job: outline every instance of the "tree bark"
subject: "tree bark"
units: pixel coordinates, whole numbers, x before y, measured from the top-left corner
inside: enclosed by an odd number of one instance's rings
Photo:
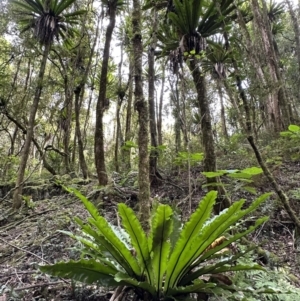
[[[276,58],[274,53],[273,44],[270,40],[270,36],[267,25],[263,18],[262,13],[257,0],[251,0],[254,15],[254,19],[255,25],[256,30],[261,39],[261,44],[264,58],[268,66],[270,79],[269,84],[270,88],[269,92],[270,96],[269,100],[266,104],[267,108],[267,115],[268,129],[272,132],[279,132],[283,128],[282,119],[279,103],[279,97],[280,82],[277,76],[276,69]]]
[[[196,59],[191,58],[188,65],[191,72],[196,89],[197,93],[198,104],[200,113],[201,121],[202,142],[204,149],[204,171],[209,172],[215,172],[217,169],[214,141],[209,104],[208,102],[204,74],[202,74],[197,64]],[[231,203],[226,194],[224,187],[221,185],[214,185],[214,183],[220,182],[219,178],[207,178],[207,183],[211,185],[207,186],[209,190],[218,190],[218,198],[216,204],[214,208],[215,214],[219,214],[222,209],[230,207]]]
[[[102,66],[100,79],[99,92],[97,103],[96,112],[96,122],[94,148],[95,158],[95,162],[99,185],[104,186],[108,184],[108,178],[106,170],[105,158],[104,141],[104,131],[103,118],[104,112],[107,108],[107,101],[106,97],[107,81],[108,68],[110,48],[111,41],[113,32],[115,25],[116,14],[117,8],[117,4],[118,0],[113,0],[109,2],[109,23],[106,30],[105,42],[102,60]]]
[[[226,139],[224,140],[228,140],[229,137],[228,134],[226,123],[225,109],[224,105],[222,89],[220,79],[218,79],[217,82],[217,87],[220,101],[221,109],[220,115],[221,121],[221,125],[223,137]]]
[[[139,184],[139,192],[138,196],[139,206],[139,210],[141,218],[140,220],[144,221],[143,225],[147,230],[149,226],[150,210],[150,192],[149,169],[148,134],[149,136],[149,113],[147,103],[144,97],[143,91],[142,68],[142,60],[143,50],[141,28],[142,17],[141,12],[140,0],[133,0],[132,24],[133,34],[132,42],[134,59],[134,74],[135,90],[134,88],[135,101],[134,105],[138,113],[138,121],[139,127],[138,134],[139,162],[138,166],[139,170],[139,174],[138,178]]]
[[[129,74],[128,98],[127,101],[126,115],[125,132],[125,142],[131,140],[132,138],[131,124],[132,114],[132,110],[133,90],[133,79]],[[123,161],[124,163],[122,168],[125,170],[129,171],[131,168],[131,155],[130,157],[131,152],[130,149],[125,149],[125,147],[122,151]],[[130,74],[131,74],[132,74],[134,69],[132,56],[130,56],[129,59],[129,66]]]
[[[162,129],[162,112],[164,95],[165,81],[165,63],[164,63],[162,68],[163,68],[162,72],[162,76],[161,89],[159,102],[157,116],[157,128],[158,140],[158,144],[161,145],[163,144]]]
[[[78,147],[79,164],[82,172],[83,178],[86,179],[89,177],[89,173],[88,166],[87,166],[84,154],[84,147],[81,133],[80,124],[80,118],[79,120],[80,114],[80,100],[79,102],[80,97],[84,92],[84,88],[83,90],[79,85],[75,91],[75,121],[76,125],[75,127],[77,139]]]
[[[148,51],[148,98],[149,112],[151,145],[150,157],[149,161],[150,167],[150,183],[154,186],[160,183],[159,179],[162,178],[157,169],[157,162],[159,154],[157,148],[158,144],[157,140],[157,128],[155,108],[155,60],[154,53],[157,43],[157,38],[156,34],[157,28],[157,13],[155,10],[154,13],[152,27],[153,25],[153,31]]]
[[[291,19],[294,32],[295,36],[295,44],[296,42],[295,55],[297,60],[298,66],[298,74],[300,74],[300,32],[299,23],[296,14],[290,1],[289,0],[285,0],[285,1],[288,6],[289,12]],[[298,101],[300,98],[300,76],[297,76],[298,83],[297,88],[298,89],[297,91]],[[298,113],[297,111],[294,113]],[[300,117],[298,116],[297,116],[298,118]]]
[[[29,156],[32,138],[33,138],[35,118],[39,103],[43,87],[43,82],[46,66],[47,60],[51,47],[51,43],[47,43],[44,47],[42,59],[36,85],[35,93],[32,105],[30,111],[29,121],[26,136],[25,142],[18,172],[15,190],[13,196],[13,209],[19,209],[22,203],[21,194],[22,194],[24,177],[26,167]]]

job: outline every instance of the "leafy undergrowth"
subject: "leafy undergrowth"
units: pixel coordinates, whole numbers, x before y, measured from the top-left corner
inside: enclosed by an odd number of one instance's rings
[[[9,199],[0,200],[0,301],[15,300],[57,300],[109,300],[113,292],[92,286],[87,286],[67,280],[51,277],[40,272],[37,268],[38,264],[45,263],[52,263],[63,260],[76,259],[80,256],[80,245],[56,230],[76,231],[76,226],[72,221],[75,216],[79,216],[83,219],[88,216],[80,200],[63,192],[54,194],[47,194],[48,199],[38,199],[38,193],[34,197],[26,196],[23,207],[17,212],[10,212],[11,204]],[[277,286],[278,270],[282,278],[283,286],[289,286],[289,290],[300,286],[300,252],[295,246],[296,240],[293,225],[275,196],[263,206],[259,214],[270,216],[270,220],[260,228],[249,239],[260,246],[259,250],[253,255],[256,261],[272,271],[268,277],[258,274],[245,276],[237,275],[237,281],[248,278],[262,283],[268,281]],[[181,171],[168,177],[164,175],[165,180],[162,185],[152,190],[153,199],[176,206],[185,219],[196,206],[205,193],[201,186],[205,180],[200,173],[200,169],[194,168],[191,173],[190,188],[187,181],[188,177],[186,171]],[[111,222],[117,224],[118,220],[116,213],[117,204],[123,201],[133,207],[136,201],[136,190],[133,183],[115,175],[109,188],[102,190],[97,189],[96,183],[77,184],[73,185],[92,200],[106,218]],[[291,206],[300,216],[300,163],[288,162],[278,166],[273,170],[279,182],[291,198]],[[226,188],[234,201],[245,197],[250,203],[254,196],[238,187],[236,182],[230,183],[225,180]],[[262,176],[256,179],[252,184],[259,194],[273,190]],[[300,293],[298,299],[280,299],[273,296],[271,300],[300,300]],[[247,222],[251,223],[255,218],[251,217]]]

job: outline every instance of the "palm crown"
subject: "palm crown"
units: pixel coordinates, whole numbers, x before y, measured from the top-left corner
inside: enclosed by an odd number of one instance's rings
[[[41,44],[52,44],[55,38],[59,39],[60,36],[64,40],[67,36],[73,36],[75,30],[70,25],[78,24],[78,16],[86,12],[83,10],[74,11],[69,13],[64,13],[76,0],[17,0],[13,1],[20,10],[19,11],[22,16],[19,22],[22,28],[22,33],[32,28],[35,36]]]

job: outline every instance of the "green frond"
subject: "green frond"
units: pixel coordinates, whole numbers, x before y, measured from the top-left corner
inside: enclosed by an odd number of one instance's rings
[[[66,27],[72,27],[69,25],[74,25],[78,23],[78,17],[86,12],[83,10],[74,11],[74,12],[63,15],[63,12],[75,2],[75,0],[14,0],[15,5],[21,9],[22,9],[21,14],[27,15],[31,15],[33,19],[25,18],[21,18],[20,22],[22,26],[22,32],[23,32],[33,27],[35,37],[43,44],[52,43],[55,37],[58,39],[59,35],[65,38],[67,34],[73,34],[70,29],[68,33],[65,29],[66,34],[63,34],[60,32]],[[25,24],[27,19],[28,24]]]
[[[60,277],[69,278],[90,284],[94,283],[100,286],[107,286],[116,287],[120,285],[114,278],[115,273],[116,275],[116,270],[108,266],[102,264],[92,259],[89,260],[71,261],[64,263],[65,262],[57,263],[54,265],[45,265],[39,267],[41,271],[52,275]]]
[[[57,2],[56,7],[55,5],[55,9],[54,11],[55,15],[60,15],[64,10],[72,5],[76,0],[60,0],[60,2]],[[54,0],[49,0],[52,1]]]
[[[73,18],[76,20],[78,20],[78,18],[75,18],[73,17],[78,17],[78,16],[86,14],[88,12],[85,10],[79,10],[71,13],[65,14],[62,16],[68,20],[69,19],[73,19]],[[78,24],[78,21],[77,22]]]
[[[113,230],[109,223],[106,221],[104,217],[100,216],[95,220],[89,220],[89,222],[97,228],[100,232],[103,237],[115,250],[117,255],[119,253],[118,259],[116,258],[119,262],[124,268],[129,275],[134,276],[132,275],[140,276],[142,273],[141,268],[138,264],[136,260],[132,255],[132,254],[125,244],[121,241]]]
[[[215,217],[210,217],[217,194],[213,190],[203,198],[196,210],[182,228],[178,218],[169,205],[160,204],[155,207],[148,238],[132,209],[123,204],[118,205],[119,214],[122,220],[122,228],[111,225],[95,211],[92,204],[76,190],[68,189],[72,193],[79,197],[92,216],[85,223],[79,218],[74,219],[82,230],[82,235],[75,235],[69,232],[61,231],[80,242],[83,246],[82,255],[89,256],[94,259],[88,260],[73,261],[47,266],[40,266],[41,270],[52,275],[69,278],[88,283],[96,283],[103,286],[130,286],[141,292],[148,292],[154,300],[169,300],[184,297],[190,293],[204,292],[211,294],[221,294],[225,292],[237,291],[240,289],[233,285],[224,285],[211,281],[217,277],[221,277],[231,283],[230,277],[221,273],[263,269],[258,264],[242,264],[239,258],[244,258],[251,248],[243,252],[231,252],[228,246],[253,231],[268,219],[266,217],[259,219],[254,224],[242,232],[230,233],[231,227],[242,218],[257,208],[270,194],[265,194],[253,201],[247,209],[241,209],[245,200],[238,201]]]
[[[43,12],[44,11],[44,7],[43,3],[39,0],[24,0],[29,6],[33,8],[34,6],[39,12]]]
[[[191,243],[193,242],[194,238],[198,236],[200,231],[212,212],[213,206],[216,200],[217,195],[217,191],[211,191],[206,195],[200,203],[198,208],[192,215],[190,219],[184,226],[177,242],[171,255],[166,273],[165,287],[165,291],[174,286],[177,282],[180,275],[187,262],[191,260],[192,251],[191,250]]]
[[[151,262],[148,264],[152,267],[153,273],[155,276],[155,286],[158,291],[162,290],[163,282],[163,277],[165,272],[167,268],[168,261],[171,248],[171,243],[168,239],[173,231],[173,211],[170,206],[159,204],[153,216],[151,226],[152,224],[149,240],[149,249],[151,252]]]
[[[96,207],[83,195],[76,189],[71,187],[67,187],[63,185],[61,185],[62,188],[71,194],[73,194],[78,198],[79,198],[87,210],[94,219],[97,220],[98,217],[100,216]]]
[[[28,11],[30,12],[32,11],[37,14],[41,13],[41,9],[40,11],[36,6],[31,6],[24,2],[20,0],[21,1],[15,0],[13,0],[12,3],[16,5],[16,6],[21,8],[25,10],[25,14],[27,10]],[[22,10],[21,13],[23,12]]]
[[[150,253],[148,247],[148,243],[146,235],[140,223],[137,218],[132,209],[128,207],[124,204],[118,204],[118,210],[119,214],[122,220],[122,224],[124,228],[130,236],[130,240],[136,254],[137,259],[141,269],[146,271],[146,272],[151,285],[151,279],[150,275],[151,273],[148,266],[148,262],[150,259]]]
[[[124,283],[129,286],[138,287],[143,290],[149,292],[154,298],[156,295],[156,291],[154,287],[147,282],[145,281],[137,281],[136,279],[128,277],[128,275],[119,272],[114,276],[115,280],[119,282]]]

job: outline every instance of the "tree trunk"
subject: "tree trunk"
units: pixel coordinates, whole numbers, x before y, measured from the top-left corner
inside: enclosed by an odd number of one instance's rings
[[[299,101],[300,97],[300,75],[299,77],[300,71],[300,34],[299,23],[296,14],[290,1],[289,0],[285,0],[288,6],[289,12],[291,19],[294,32],[295,36],[295,44],[296,42],[295,55],[297,60],[298,66],[297,86],[297,97]],[[298,113],[297,111],[293,112],[296,113],[296,114],[299,119]]]
[[[123,56],[123,42],[121,42],[121,50],[120,48],[121,55],[120,62],[118,68],[118,82],[119,80],[118,87],[118,97],[116,111],[116,127],[115,148],[115,152],[114,156],[115,166],[115,171],[118,172],[120,171],[119,158],[120,145],[124,144],[123,143],[123,139],[122,135],[121,126],[120,113],[124,98],[125,97],[126,89],[125,87],[122,87],[122,76]],[[124,36],[120,37],[123,41],[124,37]]]
[[[164,62],[163,68],[161,88],[159,103],[158,107],[157,118],[157,128],[158,140],[158,144],[161,145],[163,144],[162,129],[162,112],[164,95],[165,81],[165,64]]]
[[[276,70],[277,66],[276,65],[276,57],[275,55],[272,41],[270,41],[270,33],[267,25],[263,18],[262,13],[257,0],[251,0],[254,16],[255,27],[257,32],[261,39],[261,44],[264,58],[268,66],[270,79],[269,83],[270,89],[269,93],[271,97],[270,96],[269,100],[266,105],[267,107],[267,115],[268,129],[272,132],[276,132],[280,131],[283,127],[282,120],[279,103],[279,91],[281,84],[278,78]]]
[[[127,101],[126,115],[125,134],[125,142],[131,140],[132,136],[131,128],[132,110],[133,90],[133,79],[129,74],[128,98]],[[124,164],[122,168],[125,170],[129,171],[131,168],[131,160],[130,156],[131,152],[130,149],[123,148],[122,151],[123,160]],[[133,59],[130,55],[129,60],[129,69],[131,75],[134,71],[133,60]]]
[[[32,105],[30,111],[29,121],[26,136],[25,142],[18,172],[15,190],[13,196],[13,208],[18,210],[21,206],[22,202],[21,196],[23,187],[24,176],[27,163],[30,151],[31,142],[33,137],[34,132],[34,128],[35,118],[39,103],[43,86],[43,82],[46,66],[48,55],[50,51],[51,46],[50,42],[44,46],[44,49],[41,63],[37,81],[36,86],[35,93]]]
[[[71,172],[71,165],[70,167],[71,159],[70,149],[71,131],[72,120],[73,98],[73,84],[68,78],[67,74],[65,74],[65,103],[63,113],[63,138],[64,152],[65,154],[64,159],[64,163],[65,171],[67,174]]]
[[[88,166],[87,166],[84,154],[84,148],[80,127],[80,105],[79,101],[81,94],[83,94],[85,89],[81,89],[81,85],[80,87],[79,85],[75,91],[75,120],[76,124],[75,128],[76,132],[78,146],[78,150],[79,162],[80,166],[83,176],[84,179],[87,179],[89,175]]]
[[[237,11],[238,19],[241,30],[245,40],[247,53],[248,54],[248,58],[252,66],[255,71],[257,78],[261,85],[262,89],[264,89],[269,86],[259,60],[258,55],[258,51],[257,50],[252,43],[250,35],[243,18],[241,13],[238,9]],[[265,98],[262,102],[260,102],[261,106],[265,109],[262,110],[263,116],[262,120],[266,119],[265,118],[264,116],[267,115],[267,108],[266,110],[267,105],[265,104],[272,103],[273,102],[271,93],[268,92]],[[270,117],[266,117],[269,118],[270,121]]]
[[[141,30],[141,11],[140,0],[133,0],[132,24],[133,34],[132,42],[134,59],[134,76],[135,88],[134,92],[135,98],[135,108],[138,113],[138,122],[139,126],[138,135],[139,157],[139,162],[138,166],[139,170],[139,174],[138,178],[139,182],[139,193],[138,198],[139,204],[140,220],[144,221],[143,226],[148,230],[150,214],[150,192],[149,169],[148,137],[149,133],[149,113],[147,103],[144,97],[143,91],[142,68],[142,60],[143,50]]]
[[[214,143],[213,130],[212,128],[210,110],[207,95],[204,75],[200,71],[199,67],[196,62],[196,59],[191,59],[188,65],[191,72],[196,89],[201,121],[202,142],[204,149],[204,171],[214,172],[217,170],[215,150]],[[222,210],[229,207],[231,203],[226,194],[224,187],[221,185],[213,185],[213,184],[221,181],[217,178],[207,178],[207,183],[212,185],[207,186],[211,190],[216,190],[219,192],[217,201],[214,210],[217,215]]]
[[[98,37],[99,36],[100,18],[98,18],[96,31],[95,36],[89,57],[88,63],[85,67],[84,73],[79,84],[74,91],[75,95],[75,128],[78,144],[78,151],[79,163],[84,179],[87,179],[89,176],[89,172],[88,167],[86,163],[84,152],[84,146],[81,129],[80,128],[80,110],[83,100],[85,89],[85,84],[86,84],[91,67],[92,60],[94,55]],[[89,114],[89,109],[90,103],[87,110]]]
[[[107,107],[106,91],[107,87],[107,80],[110,46],[113,32],[115,24],[117,5],[118,0],[112,0],[109,4],[109,23],[106,30],[105,42],[102,61],[102,66],[100,79],[99,94],[97,102],[96,113],[95,143],[94,147],[95,157],[95,162],[99,185],[103,186],[107,185],[108,181],[108,176],[107,176],[105,160],[104,143],[103,115],[105,110]]]
[[[150,157],[149,161],[150,165],[150,183],[154,186],[160,183],[162,183],[158,180],[162,178],[157,169],[157,162],[159,154],[157,148],[158,144],[157,139],[157,128],[155,108],[155,60],[154,53],[157,43],[156,31],[157,29],[157,12],[154,11],[153,22],[152,27],[153,25],[153,32],[150,45],[148,51],[148,96],[149,112],[151,145]]]
[[[224,105],[222,89],[220,79],[217,80],[217,85],[219,97],[220,101],[221,109],[220,115],[221,121],[222,134],[226,141],[229,138],[226,124],[225,108]]]

